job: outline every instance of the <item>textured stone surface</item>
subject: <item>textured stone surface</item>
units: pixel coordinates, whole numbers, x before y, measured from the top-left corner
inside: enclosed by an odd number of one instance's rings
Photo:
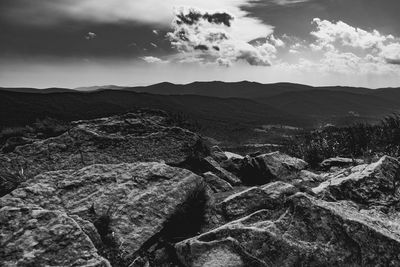
[[[245,189],[239,192],[232,193],[216,205],[224,217],[229,220],[236,219],[252,213],[260,209],[277,209],[284,203],[287,197],[298,192],[298,189],[292,185],[282,182],[276,182],[260,187],[253,187]]]
[[[261,266],[396,266],[400,264],[400,230],[398,225],[391,222],[384,217],[372,216],[367,212],[360,211],[356,205],[348,201],[334,202],[328,202],[314,198],[302,193],[297,193],[288,201],[286,210],[283,210],[281,216],[273,218],[269,210],[260,210],[248,216],[227,224],[196,237],[181,242],[176,245],[180,259],[187,266],[191,266],[200,259],[208,258],[217,260],[221,250],[228,251],[231,258],[240,258],[244,255],[249,255],[261,262]],[[207,266],[200,264],[196,266]]]
[[[325,160],[320,164],[323,169],[328,170],[333,167],[349,167],[351,166],[360,165],[364,163],[364,161],[359,159],[355,159],[339,157],[334,157],[336,158],[330,158]]]
[[[272,181],[280,180],[281,181],[289,182],[297,178],[300,172],[305,169],[308,165],[306,162],[300,159],[289,156],[280,152],[269,153],[254,157],[246,156],[241,162],[239,167],[237,163],[233,164],[232,168],[239,168],[238,171],[243,182],[249,185],[260,185],[268,183]]]
[[[211,157],[205,157],[203,161],[204,164],[206,169],[216,174],[216,175],[232,185],[237,185],[241,184],[241,180],[233,174],[229,172],[220,166],[218,162],[217,162]]]
[[[398,160],[391,157],[385,156],[376,162],[368,165],[366,164],[357,166],[338,173],[328,180],[322,183],[318,187],[312,188],[313,192],[322,196],[339,200],[351,200],[357,203],[370,206],[389,206],[396,205],[399,200],[400,164]]]
[[[212,191],[216,193],[220,192],[224,192],[231,191],[233,188],[229,183],[222,179],[217,176],[211,172],[207,172],[203,174],[204,180],[208,185]]]
[[[200,136],[182,128],[170,127],[163,113],[151,112],[130,114],[86,121],[77,121],[72,129],[60,136],[39,141],[26,145],[17,147],[14,152],[6,154],[0,154],[0,168],[13,173],[23,172],[26,178],[31,178],[38,174],[48,171],[67,169],[77,169],[94,164],[110,164],[152,161],[163,162],[174,165],[180,165],[193,158],[202,157],[207,152],[204,148]]]
[[[78,170],[67,170],[44,173],[26,182],[18,189],[0,199],[0,206],[28,204],[34,204],[50,210],[60,210],[70,214],[90,219],[93,211],[98,215],[109,214],[111,218],[111,229],[114,235],[119,241],[121,250],[128,256],[140,249],[143,244],[162,229],[163,225],[176,210],[178,206],[186,200],[192,193],[196,191],[203,182],[202,178],[187,170],[171,167],[161,163],[136,163],[134,164],[100,165],[94,165]]]
[[[0,266],[81,266],[106,267],[111,266],[107,260],[99,256],[95,247],[89,238],[75,221],[64,213],[57,211],[53,211],[25,206],[26,207],[15,207],[5,206],[0,209]]]

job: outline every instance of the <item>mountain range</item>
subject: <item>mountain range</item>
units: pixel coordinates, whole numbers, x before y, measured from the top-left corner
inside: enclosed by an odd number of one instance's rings
[[[25,88],[0,88],[0,126],[19,126],[31,123],[37,119],[48,116],[70,121],[70,120],[87,119],[132,111],[138,108],[160,109],[177,114],[183,114],[197,123],[206,131],[217,131],[224,128],[223,132],[245,128],[250,129],[262,125],[279,124],[300,127],[317,127],[329,123],[339,125],[343,125],[360,121],[375,122],[386,116],[400,111],[400,88],[389,88],[375,89],[344,87],[315,87],[304,85],[287,83],[265,84],[244,81],[235,83],[215,82],[199,82],[183,85],[164,83],[143,87],[97,86],[74,89],[56,88],[43,89]]]

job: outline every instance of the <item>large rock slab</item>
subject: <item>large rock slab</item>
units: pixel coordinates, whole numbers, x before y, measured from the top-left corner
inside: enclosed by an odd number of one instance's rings
[[[325,160],[320,164],[323,169],[328,170],[333,167],[337,167],[341,168],[353,166],[358,165],[360,165],[364,163],[364,161],[360,159],[356,159],[339,157],[334,157],[336,158],[330,158]]]
[[[245,189],[239,192],[233,193],[217,204],[217,207],[222,215],[228,220],[236,219],[252,213],[261,209],[276,209],[283,205],[287,197],[288,197],[298,192],[297,188],[290,184],[278,181],[261,187],[253,187]]]
[[[206,156],[207,152],[199,135],[177,127],[169,127],[169,122],[164,113],[148,111],[92,120],[75,122],[73,128],[60,136],[17,147],[14,152],[6,154],[0,154],[0,169],[6,170],[10,173],[23,173],[27,179],[43,172],[65,169],[76,169],[95,164],[110,164],[152,161],[164,162],[175,166],[179,166],[198,158]]]
[[[224,180],[233,186],[241,184],[241,180],[233,174],[221,167],[220,164],[211,157],[207,157],[203,159],[203,162],[204,168],[216,174],[216,175]]]
[[[314,193],[326,198],[329,198],[339,200],[351,200],[357,203],[371,207],[372,206],[389,206],[396,205],[399,201],[400,163],[396,158],[385,156],[374,163],[361,165],[342,171],[336,174],[328,180],[320,184],[319,186],[312,189]]]
[[[210,188],[214,193],[231,191],[233,188],[229,183],[222,179],[218,177],[218,176],[211,172],[207,172],[202,175],[204,179],[204,180]]]
[[[277,217],[272,216],[270,210],[261,210],[198,236],[181,242],[176,245],[178,257],[185,266],[207,267],[213,258],[213,267],[219,267],[225,266],[225,261],[217,259],[231,258],[236,259],[237,265],[233,264],[228,266],[253,266],[244,264],[244,259],[256,259],[257,266],[398,266],[400,262],[400,227],[382,215],[372,214],[360,210],[358,206],[349,201],[328,202],[314,198],[304,193],[298,193],[287,201],[286,209]]]
[[[160,163],[140,163],[109,165],[94,165],[78,170],[55,171],[42,174],[22,184],[20,188],[0,199],[0,206],[36,205],[49,210],[59,210],[71,215],[76,215],[89,221],[93,220],[93,216],[99,216],[106,215],[110,217],[110,232],[118,241],[119,247],[124,258],[129,258],[142,247],[144,243],[163,229],[165,223],[176,213],[180,206],[191,196],[196,193],[203,184],[203,179],[187,170],[173,167]]]
[[[111,267],[108,261],[99,255],[95,247],[89,238],[75,221],[64,213],[57,211],[51,211],[35,207],[23,206],[25,207],[15,207],[5,206],[0,209],[0,266],[82,266],[105,267]]]
[[[246,156],[242,161],[239,172],[240,172],[240,176],[245,184],[256,185],[260,185],[268,183],[272,181],[281,180],[279,181],[289,182],[294,179],[296,179],[301,171],[307,168],[308,164],[304,161],[300,159],[292,157],[283,153],[279,152],[270,153],[261,155],[254,157]]]

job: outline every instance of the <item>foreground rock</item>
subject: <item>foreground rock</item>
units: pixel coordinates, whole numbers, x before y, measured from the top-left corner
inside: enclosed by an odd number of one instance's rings
[[[281,182],[275,182],[262,187],[252,187],[231,195],[218,204],[218,207],[225,218],[229,220],[236,219],[252,213],[261,209],[276,209],[283,204],[288,196],[295,194],[299,190],[292,185]]]
[[[26,145],[17,147],[14,152],[6,154],[0,154],[0,169],[12,173],[23,173],[26,179],[31,178],[38,174],[48,171],[67,169],[76,169],[95,164],[111,164],[150,161],[164,162],[176,166],[185,166],[199,158],[206,156],[207,152],[199,136],[185,129],[170,126],[164,113],[147,111],[106,118],[76,122],[74,127],[62,135],[57,137],[39,141]]]
[[[398,266],[400,262],[400,228],[383,217],[371,216],[359,211],[358,207],[350,202],[343,201],[334,203],[316,199],[303,193],[297,193],[287,203],[287,208],[274,214],[269,210],[261,210],[241,219],[229,223],[211,231],[177,244],[176,247],[179,258],[185,266],[205,267],[210,266],[218,267],[229,266]]]
[[[306,162],[300,159],[291,157],[287,155],[280,152],[272,152],[274,153],[265,154],[254,157],[247,156],[246,158],[242,160],[238,171],[242,179],[243,183],[251,185],[260,185],[268,183],[272,181],[278,180],[288,182],[292,180],[297,178],[301,170],[304,170],[308,165]]]
[[[8,206],[0,208],[0,262],[1,266],[82,266],[105,267],[111,266],[108,261],[99,255],[97,250],[89,238],[75,221],[62,212],[45,210],[40,208],[30,207],[13,207]]]
[[[227,182],[232,185],[237,185],[241,184],[241,180],[233,174],[221,167],[219,163],[215,161],[212,157],[205,157],[203,161],[204,168],[214,173],[219,177]]]
[[[353,166],[360,165],[364,163],[363,160],[357,159],[346,158],[340,157],[336,157],[334,158],[330,158],[325,160],[320,164],[323,169],[328,170],[332,168],[333,167],[339,167],[341,168]]]
[[[136,163],[132,164],[104,165],[94,165],[78,170],[67,170],[44,173],[22,184],[20,188],[0,199],[0,207],[12,206],[36,205],[49,210],[59,210],[71,215],[76,215],[82,218],[95,223],[99,218],[103,218],[104,222],[99,231],[104,235],[109,234],[114,238],[122,258],[131,259],[142,247],[147,241],[161,232],[168,221],[173,219],[174,214],[178,212],[182,205],[192,196],[201,193],[203,182],[202,178],[187,170],[172,167],[159,163]]]
[[[229,183],[222,179],[218,177],[218,176],[211,172],[207,172],[203,174],[204,180],[208,185],[210,188],[214,193],[231,191],[233,188]]]
[[[350,200],[363,205],[387,208],[398,206],[399,199],[400,165],[399,160],[386,156],[376,162],[368,165],[366,164],[357,166],[340,172],[318,186],[312,189],[314,193],[319,195],[325,198],[337,200]]]

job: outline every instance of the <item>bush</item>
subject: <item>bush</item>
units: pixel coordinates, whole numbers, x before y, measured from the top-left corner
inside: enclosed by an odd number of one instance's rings
[[[338,128],[334,127],[314,131],[294,137],[289,142],[286,147],[286,152],[293,155],[304,159],[313,167],[317,167],[321,161],[327,158],[339,156],[353,158],[360,157],[368,159],[378,155],[389,155],[395,157],[399,157],[400,153],[400,115],[392,115],[384,119],[379,123],[375,125],[367,124],[356,124],[351,126]]]

